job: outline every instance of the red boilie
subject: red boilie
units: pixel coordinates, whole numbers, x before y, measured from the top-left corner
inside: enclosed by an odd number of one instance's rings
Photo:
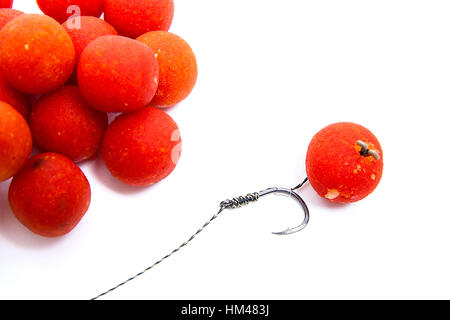
[[[9,188],[9,204],[16,217],[23,225],[36,234],[47,237],[57,237],[67,234],[78,224],[88,209],[90,204],[91,192],[88,180],[74,162],[64,156],[54,153],[44,153],[32,157],[26,164],[21,172],[14,177]]]
[[[135,38],[149,31],[157,31],[159,30],[168,31],[172,22],[174,14],[174,4],[173,0],[105,0],[104,7],[104,12],[105,20],[111,24],[121,35],[133,38]]]
[[[107,117],[105,113],[97,111],[86,104],[81,95],[79,88],[75,86],[68,85],[41,97],[34,105],[31,116],[30,123],[34,141],[41,150],[45,152],[55,152],[66,156],[76,162],[85,160],[90,158],[96,153],[100,146],[102,137],[107,126]]]
[[[330,125],[319,131],[313,138],[309,146],[306,159],[306,168],[308,177],[312,186],[319,195],[331,201],[344,203],[360,201],[374,191],[381,179],[383,171],[383,153],[379,141],[368,129],[354,123],[343,122]]]
[[[0,70],[5,79],[15,88],[23,92],[33,94],[39,94],[48,92],[56,89],[62,86],[69,78],[73,70],[75,62],[75,51],[70,37],[61,25],[53,19],[44,15],[30,14],[24,14],[15,18],[0,30]]]
[[[120,36],[104,36],[91,42],[84,50],[79,61],[77,73],[78,82],[82,93],[87,102],[96,109],[107,112],[129,112],[141,109],[148,105],[155,95],[158,85],[158,63],[152,50],[147,45],[135,40]]]
[[[149,46],[155,52],[159,67],[159,83],[157,93],[151,102],[151,106],[166,108],[172,106],[182,101],[190,94],[194,87],[197,79],[198,70],[197,69],[197,63],[195,55],[188,43],[183,39],[175,34],[164,31],[153,31],[140,36],[137,40],[142,42]]]
[[[181,150],[181,141],[180,132],[176,123],[168,114],[159,109],[148,107],[136,112],[121,115],[115,119],[107,130],[105,134],[102,146],[102,156],[107,167],[113,176],[125,183],[134,186],[147,186],[158,182],[167,177],[175,168],[180,156]]]

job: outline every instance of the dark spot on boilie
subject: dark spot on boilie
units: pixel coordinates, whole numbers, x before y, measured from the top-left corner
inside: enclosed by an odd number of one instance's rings
[[[43,165],[46,160],[44,158],[40,158],[42,159],[39,159],[32,164],[32,168],[35,169],[37,169]]]
[[[67,200],[65,199],[63,199],[59,201],[58,205],[61,210],[67,209],[66,208],[68,204]]]

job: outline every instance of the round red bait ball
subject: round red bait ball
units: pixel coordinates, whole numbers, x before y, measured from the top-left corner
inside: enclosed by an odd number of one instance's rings
[[[158,30],[168,31],[172,22],[174,14],[174,4],[173,0],[105,0],[104,7],[105,20],[115,27],[120,34],[128,37],[135,38],[149,31],[160,31]]]
[[[194,87],[196,82],[198,73],[196,57],[188,43],[180,37],[174,34],[164,31],[153,31],[140,36],[137,40],[147,44],[155,53],[159,66],[159,84],[157,92],[150,106],[161,107],[170,107],[182,101],[190,94]]]
[[[22,12],[17,10],[11,9],[5,8],[7,9],[0,9],[0,30],[9,22],[13,20],[15,17],[25,14]]]
[[[29,116],[30,110],[30,105],[28,99],[26,95],[16,90],[0,75],[0,101],[4,101],[13,107],[17,111],[27,120]]]
[[[21,172],[13,178],[9,191],[9,204],[14,214],[23,225],[36,234],[47,237],[58,237],[69,233],[80,221],[88,209],[90,204],[91,192],[89,183],[82,171],[76,166],[74,162],[64,156],[54,153],[44,153],[32,157],[26,164]]]
[[[107,112],[129,112],[141,109],[149,104],[156,92],[158,84],[158,63],[152,50],[141,42],[121,36],[104,36],[93,41],[85,48],[79,61],[77,75],[79,86],[84,97],[91,106],[99,110]]]
[[[169,175],[174,169],[179,159],[181,152],[181,139],[179,130],[177,125],[171,117],[163,111],[159,109],[149,107],[134,113],[123,114],[115,119],[107,130],[105,134],[102,146],[102,153],[105,164],[113,176],[125,183],[134,186],[146,186],[151,185],[160,181]]]
[[[0,0],[0,8],[12,8],[13,4],[13,0]]]
[[[8,179],[16,174],[23,166],[31,153],[32,145],[32,138],[30,130],[26,121],[12,106],[3,102],[0,102],[0,182]]]
[[[321,196],[331,201],[346,203],[359,201],[367,196],[374,191],[381,179],[383,170],[383,153],[380,144],[375,136],[367,129],[357,124],[344,122],[330,125],[318,132],[313,138],[309,146],[306,159],[306,171],[311,184],[317,193]],[[367,145],[368,149],[364,150],[359,144],[360,141]],[[379,159],[375,158],[378,154]]]
[[[15,18],[4,27],[0,32],[0,70],[7,81],[14,87],[23,92],[32,94],[45,93],[56,89],[62,86],[68,79],[73,71],[75,60],[75,51],[70,37],[61,25],[51,18],[43,15],[29,14],[25,14]]]
[[[55,91],[43,96],[39,99],[33,107],[30,122],[31,129],[34,141],[42,151],[59,153],[68,157],[76,162],[85,160],[92,157],[100,147],[102,138],[108,122],[107,115],[88,106],[84,101],[81,95],[79,88],[75,86],[65,86]]]
[[[104,0],[37,0],[37,3],[42,12],[58,21],[61,24],[74,15],[83,16],[91,16],[100,17],[103,11],[103,6]],[[76,11],[69,7],[71,6],[78,6],[80,11]]]

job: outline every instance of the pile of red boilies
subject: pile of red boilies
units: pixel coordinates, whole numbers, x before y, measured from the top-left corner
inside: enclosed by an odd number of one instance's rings
[[[127,184],[135,186],[149,186],[167,177],[175,167],[181,152],[181,139],[177,125],[171,117],[161,109],[175,105],[187,97],[194,87],[197,77],[196,58],[187,42],[178,36],[168,32],[174,15],[174,0],[37,0],[38,5],[46,15],[28,14],[12,9],[12,0],[0,1],[0,61],[0,182],[13,178],[9,190],[8,199],[12,211],[23,225],[41,236],[56,237],[68,233],[76,226],[88,209],[91,198],[89,182],[75,163],[91,158],[100,150],[106,166],[113,176]],[[107,112],[121,114],[108,126]],[[43,153],[30,158],[33,142]],[[99,18],[104,12],[104,20]]]

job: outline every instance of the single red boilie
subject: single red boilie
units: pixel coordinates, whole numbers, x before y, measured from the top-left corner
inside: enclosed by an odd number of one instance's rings
[[[15,89],[0,75],[0,101],[4,101],[13,107],[17,111],[27,120],[29,116],[30,110],[30,105],[28,99],[26,95],[20,92]]]
[[[17,17],[7,24],[0,32],[0,71],[8,82],[17,89],[23,92],[32,94],[45,93],[57,89],[67,81],[73,70],[75,61],[75,51],[70,37],[61,25],[53,19],[44,15],[30,14],[25,14]]]
[[[107,126],[107,115],[88,106],[84,101],[78,87],[67,85],[53,92],[42,96],[33,107],[30,122],[32,132],[34,141],[42,151],[59,153],[68,157],[76,162],[85,160],[92,157],[100,147],[102,138]]]
[[[0,8],[12,8],[13,2],[13,0],[0,0]]]
[[[17,173],[25,163],[31,153],[32,145],[32,138],[30,130],[26,121],[13,107],[6,103],[0,101],[0,182],[8,179]]]
[[[91,192],[88,180],[74,162],[64,156],[54,153],[44,153],[32,157],[26,164],[21,172],[13,178],[9,191],[9,201],[11,209],[20,222],[31,231],[44,237],[57,237],[67,234],[77,225],[88,209],[90,204]]]
[[[76,57],[76,63],[75,70],[73,76],[71,80],[73,79],[72,83],[77,83],[76,78],[76,70],[78,62],[82,52],[86,48],[88,44],[94,40],[103,36],[110,35],[117,35],[117,31],[109,24],[103,20],[95,17],[89,16],[82,16],[78,18],[71,18],[62,25],[65,29],[71,38],[75,49]]]
[[[14,18],[23,14],[25,14],[22,12],[17,10],[5,8],[4,9],[0,9],[0,30],[9,22],[14,19]]]
[[[174,14],[174,4],[173,0],[105,0],[104,9],[105,20],[115,27],[119,34],[129,37],[135,38],[149,31],[168,31],[172,22]]]
[[[315,135],[309,146],[306,159],[306,171],[311,184],[319,195],[331,201],[346,203],[359,201],[374,191],[381,179],[383,171],[383,154],[380,144],[375,136],[367,129],[357,124],[344,122],[333,124],[324,128]]]
[[[170,107],[182,101],[190,94],[196,83],[198,71],[196,57],[188,43],[180,37],[174,34],[164,31],[153,31],[140,36],[137,40],[142,42],[149,46],[154,52],[158,61],[159,67],[159,83],[157,92],[150,106],[161,107]]]
[[[42,12],[58,21],[59,23],[63,23],[73,15],[84,16],[91,16],[100,17],[103,11],[103,6],[104,0],[37,0],[37,3]],[[75,10],[69,6],[78,6],[79,11]]]
[[[158,182],[168,176],[174,169],[179,159],[181,151],[181,139],[179,130],[177,125],[171,117],[163,111],[159,109],[148,107],[136,112],[121,115],[115,119],[107,130],[105,134],[102,146],[102,156],[107,167],[113,176],[125,183],[134,186],[147,186]]]
[[[88,104],[99,110],[107,112],[130,112],[143,108],[149,104],[156,92],[158,84],[158,63],[152,50],[141,42],[121,36],[105,36],[92,41],[84,50],[79,61],[77,73],[78,82],[82,93]]]

